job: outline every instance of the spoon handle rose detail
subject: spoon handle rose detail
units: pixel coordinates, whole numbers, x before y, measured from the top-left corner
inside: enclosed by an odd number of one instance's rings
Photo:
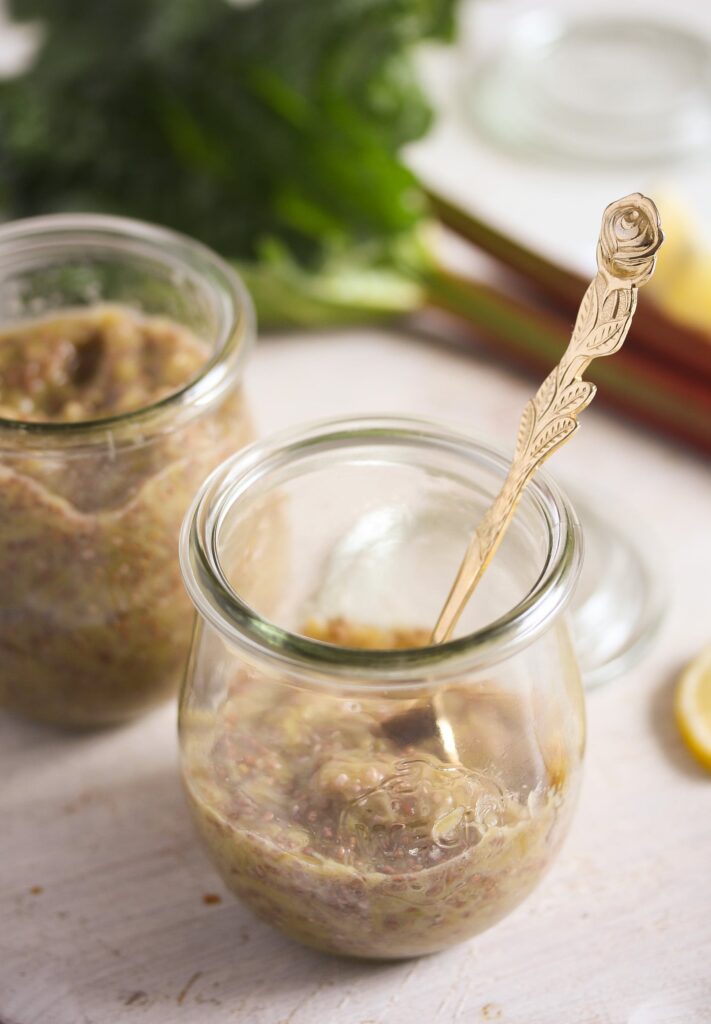
[[[437,644],[448,640],[469,599],[500,544],[528,481],[545,460],[571,437],[578,427],[577,416],[590,404],[596,392],[595,385],[581,378],[593,359],[613,354],[620,349],[629,330],[636,306],[638,288],[648,280],[654,269],[657,251],[663,241],[658,212],[653,202],[639,193],[634,193],[609,205],[604,212],[597,250],[598,271],[583,297],[570,342],[561,360],[523,410],[512,464],[502,489],[484,515],[473,536],[433,632],[431,642]]]

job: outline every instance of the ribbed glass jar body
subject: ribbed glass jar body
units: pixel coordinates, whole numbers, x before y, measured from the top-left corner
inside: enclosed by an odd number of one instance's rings
[[[333,422],[251,448],[216,471],[199,494],[182,532],[181,557],[184,577],[199,614],[180,710],[182,772],[196,824],[226,884],[260,915],[295,938],[325,951],[363,957],[403,957],[436,951],[487,928],[513,909],[537,883],[560,848],[575,800],[584,740],[584,714],[580,679],[564,613],[580,563],[578,526],[566,500],[545,477],[532,485],[454,640],[436,648],[426,640],[473,527],[505,477],[506,459],[463,437],[417,421]]]
[[[221,460],[251,440],[251,424],[242,393],[243,365],[255,334],[250,299],[229,267],[201,245],[167,231],[129,220],[87,215],[64,215],[17,222],[0,228],[0,326],[6,335],[33,322],[107,308],[145,317],[162,317],[205,347],[205,362],[196,377],[155,403],[131,412],[75,422],[31,422],[0,418],[0,708],[59,724],[86,726],[124,721],[176,691],[187,658],[193,613],[181,584],[178,562],[178,535],[182,518],[199,484]]]

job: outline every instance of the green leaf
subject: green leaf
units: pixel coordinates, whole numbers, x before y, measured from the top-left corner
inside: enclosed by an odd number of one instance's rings
[[[413,73],[412,50],[423,38],[449,38],[456,0],[261,0],[247,5],[215,0],[11,0],[12,15],[44,22],[44,42],[31,68],[18,78],[0,83],[0,173],[7,216],[76,209],[103,210],[167,224],[207,242],[230,257],[259,268],[265,241],[276,238],[295,265],[331,279],[330,265],[350,248],[366,254],[379,281],[399,242],[416,230],[428,208],[420,187],[399,159],[400,148],[427,130],[431,114]],[[400,268],[390,265],[391,276],[402,279]],[[273,267],[267,261],[259,280]]]

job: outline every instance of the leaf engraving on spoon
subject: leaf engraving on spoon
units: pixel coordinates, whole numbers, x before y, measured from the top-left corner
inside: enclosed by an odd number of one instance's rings
[[[581,378],[593,359],[614,354],[624,342],[636,308],[638,287],[646,282],[653,272],[657,251],[663,239],[657,211],[651,200],[636,193],[609,205],[604,212],[597,250],[598,271],[582,299],[569,345],[558,364],[542,383],[533,399],[525,406],[520,421],[514,457],[502,489],[484,515],[470,543],[432,635],[432,643],[440,643],[448,639],[465,605],[494,554],[510,522],[523,489],[537,468],[577,430],[577,417],[591,402],[596,392],[595,386]]]

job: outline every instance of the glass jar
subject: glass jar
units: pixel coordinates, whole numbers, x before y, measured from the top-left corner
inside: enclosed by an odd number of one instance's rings
[[[473,528],[504,480],[508,459],[471,439],[421,421],[334,421],[253,446],[216,470],[200,491],[181,532],[181,565],[198,617],[179,711],[182,772],[195,823],[223,879],[255,912],[293,937],[324,951],[361,957],[396,958],[434,952],[487,928],[512,910],[533,888],[557,854],[575,802],[584,743],[584,708],[579,674],[564,614],[580,568],[580,529],[566,498],[543,473],[530,484],[505,539],[466,611],[454,640],[440,646],[423,646],[441,607]]]
[[[10,223],[0,228],[0,326],[4,330],[37,318],[111,303],[143,315],[167,317],[206,345],[206,361],[196,378],[161,400],[135,411],[92,421],[35,423],[0,418],[0,707],[45,721],[82,726],[118,722],[140,713],[176,691],[188,651],[194,611],[182,588],[177,556],[180,523],[199,484],[220,461],[250,440],[252,432],[242,393],[243,366],[255,335],[250,297],[230,267],[202,245],[166,230],[122,218],[87,215],[59,215]]]

